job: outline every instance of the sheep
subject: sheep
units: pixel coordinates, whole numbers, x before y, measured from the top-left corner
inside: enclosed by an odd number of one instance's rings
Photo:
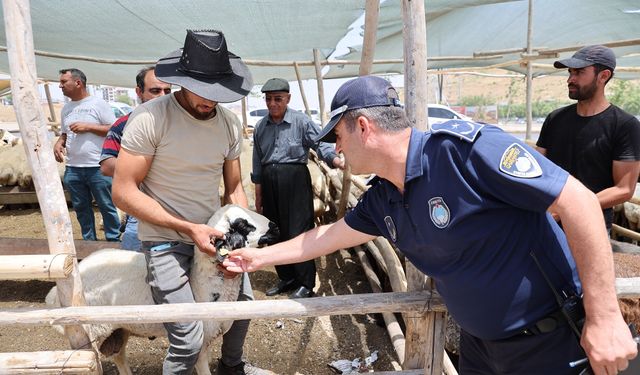
[[[629,225],[629,229],[636,231],[639,231],[640,225],[640,205],[634,203],[628,202],[624,202],[623,205],[624,214],[627,220]],[[634,197],[640,199],[640,184],[636,184],[636,187]]]
[[[87,305],[154,305],[150,289],[146,281],[147,271],[144,253],[115,249],[105,249],[92,254],[79,263],[79,269]],[[224,240],[216,240],[216,247],[226,246],[232,249],[245,246],[255,246],[273,243],[280,236],[277,227],[265,217],[235,205],[227,205],[215,212],[207,224],[226,234]],[[86,325],[85,330],[104,356],[113,360],[120,374],[132,375],[126,356],[126,344],[130,335],[145,337],[167,336],[162,323],[148,324],[128,323],[130,324],[104,324]],[[194,254],[190,282],[196,302],[235,301],[239,294],[241,277],[226,279],[216,267],[217,259],[195,249]],[[204,336],[202,349],[196,364],[196,370],[199,375],[209,375],[209,349],[213,341],[222,335],[231,327],[232,321],[204,321]],[[55,286],[46,297],[46,304],[52,306],[59,306]],[[57,328],[62,333],[61,326]]]
[[[640,251],[634,251],[636,252],[624,253],[613,252],[615,267],[615,274],[617,278],[629,278],[640,277]],[[626,322],[632,324],[637,328],[640,328],[640,298],[619,298],[619,305]]]
[[[22,139],[19,137],[14,136],[12,133],[5,129],[0,128],[0,146],[5,145],[14,146],[22,144]]]

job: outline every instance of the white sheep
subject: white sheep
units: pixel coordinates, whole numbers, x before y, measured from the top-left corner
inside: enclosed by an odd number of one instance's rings
[[[146,281],[147,271],[144,253],[113,249],[106,249],[91,254],[79,263],[79,269],[87,305],[101,306],[110,305],[154,305],[150,289]],[[278,236],[278,228],[265,217],[235,205],[227,205],[215,212],[207,224],[226,234],[225,241],[230,248],[246,246],[256,246],[273,242]],[[85,328],[104,356],[110,357],[116,365],[120,374],[132,375],[126,356],[126,344],[130,335],[144,337],[166,336],[166,332],[162,324],[133,324],[104,324],[86,325]],[[216,267],[216,259],[196,249],[194,253],[190,282],[196,302],[237,301],[240,289],[241,277],[226,279]],[[232,321],[204,321],[204,336],[202,349],[195,368],[199,375],[210,374],[209,363],[209,349],[212,342],[230,328]],[[55,286],[46,297],[46,304],[53,306],[60,306]],[[61,332],[61,327],[55,327]]]
[[[22,139],[19,137],[14,136],[12,133],[5,129],[0,128],[0,146],[5,145],[14,146],[22,144]]]
[[[630,230],[639,231],[640,227],[640,205],[634,203],[628,202],[623,203],[625,217],[627,218]],[[634,197],[640,198],[640,184],[636,184],[636,187]]]

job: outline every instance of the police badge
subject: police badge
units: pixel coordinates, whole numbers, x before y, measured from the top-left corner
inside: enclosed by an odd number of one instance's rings
[[[436,227],[441,229],[446,227],[450,221],[450,211],[448,207],[444,201],[442,197],[435,197],[430,199],[428,203],[429,205],[430,218]]]
[[[389,216],[384,217],[384,221],[390,236],[393,242],[396,242],[397,238],[397,233],[395,225],[392,218]]]

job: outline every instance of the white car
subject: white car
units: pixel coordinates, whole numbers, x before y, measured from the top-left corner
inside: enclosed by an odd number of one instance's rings
[[[430,126],[444,122],[448,120],[457,119],[471,121],[473,120],[469,117],[457,112],[450,108],[444,105],[438,104],[428,104],[428,121]]]
[[[268,115],[268,109],[257,109],[249,112],[247,118],[247,124],[249,128],[254,128],[257,123],[265,116]],[[311,114],[311,118],[316,124],[320,125],[319,111],[313,109],[310,110]],[[299,112],[305,112],[303,109]]]
[[[116,102],[110,102],[109,104],[111,107],[113,111],[116,118],[119,118],[128,114],[134,109],[126,103]]]
[[[247,120],[247,126],[250,128],[254,128],[257,123],[265,116],[268,115],[268,109],[264,108],[266,109],[259,109],[253,110],[248,113]]]

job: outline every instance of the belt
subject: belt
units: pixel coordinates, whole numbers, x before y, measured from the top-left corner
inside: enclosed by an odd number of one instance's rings
[[[525,335],[527,336],[538,335],[552,332],[563,325],[568,324],[567,320],[561,310],[557,310],[552,313],[541,319],[529,327],[522,330],[516,335]]]

